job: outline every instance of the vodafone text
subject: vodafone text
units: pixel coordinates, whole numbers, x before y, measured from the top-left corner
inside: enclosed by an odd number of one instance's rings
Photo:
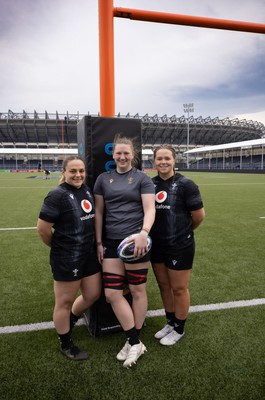
[[[93,218],[95,217],[95,214],[92,214],[88,215],[81,217],[80,218],[81,221]]]

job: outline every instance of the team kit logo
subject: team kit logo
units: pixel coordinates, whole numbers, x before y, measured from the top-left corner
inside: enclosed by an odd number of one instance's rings
[[[163,203],[167,198],[167,192],[163,191],[159,191],[156,195],[155,199],[157,203]]]
[[[163,204],[166,200],[168,195],[166,191],[158,191],[160,192],[156,193],[155,199],[157,204],[156,207],[158,209],[169,209],[171,208],[170,205],[163,205],[162,202]]]
[[[92,204],[86,199],[85,199],[81,201],[81,206],[84,212],[89,213],[91,212],[92,208]]]
[[[79,218],[81,219],[79,220],[85,220],[89,219],[94,218],[95,214],[90,214],[93,208],[93,207],[90,201],[86,199],[85,199],[81,201],[81,207],[83,210],[87,215]]]

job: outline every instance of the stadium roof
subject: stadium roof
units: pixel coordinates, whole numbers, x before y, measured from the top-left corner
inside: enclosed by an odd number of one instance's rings
[[[78,149],[76,148],[70,148],[72,149],[66,148],[52,148],[48,149],[36,148],[27,148],[23,147],[25,148],[0,148],[0,153],[1,155],[6,154],[38,154],[47,155],[73,155],[78,153]],[[152,155],[153,153],[154,152],[150,149],[142,149],[142,155]]]
[[[239,148],[249,148],[254,146],[258,146],[260,147],[265,145],[265,138],[261,139],[251,140],[232,143],[228,143],[219,145],[211,146],[206,146],[198,148],[195,148],[191,150],[184,152],[184,154],[191,154],[209,152],[221,150],[225,150]]]
[[[61,149],[55,148],[46,149],[38,148],[0,148],[0,154],[30,154],[57,155],[63,155],[61,154],[69,155],[73,155],[78,153],[77,148],[68,149],[59,148]]]
[[[179,117],[163,115],[161,117],[157,115],[151,116],[147,114],[143,116],[136,115],[132,116],[129,114],[123,116],[119,114],[114,118],[124,118],[137,119],[141,120],[142,128],[142,142],[143,146],[151,147],[155,145],[164,144],[170,144],[176,146],[185,146],[187,142],[187,128],[189,120],[189,142],[191,146],[219,145],[219,144],[258,139],[262,138],[265,134],[265,125],[259,122],[225,118],[206,118],[189,116],[189,119],[183,115]],[[34,147],[45,148],[62,146],[74,148],[77,144],[77,123],[86,115],[82,114],[71,114],[67,113],[61,114],[57,112],[53,114],[35,112],[31,114],[25,112],[19,113],[15,113],[10,110],[5,113],[0,113],[0,146],[5,147]],[[98,117],[96,114],[90,117]]]

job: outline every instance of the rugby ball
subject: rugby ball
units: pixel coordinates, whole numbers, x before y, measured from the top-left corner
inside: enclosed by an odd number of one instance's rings
[[[150,236],[147,236],[147,239],[148,251],[139,257],[134,257],[134,237],[138,234],[132,234],[124,239],[119,245],[117,248],[117,252],[118,256],[122,261],[126,262],[135,261],[144,257],[150,250],[152,245],[152,241]]]

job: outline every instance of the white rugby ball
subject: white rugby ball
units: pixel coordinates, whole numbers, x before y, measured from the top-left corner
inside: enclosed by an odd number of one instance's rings
[[[147,239],[148,251],[140,256],[141,257],[134,257],[134,237],[138,234],[132,234],[124,239],[119,245],[117,248],[117,253],[119,258],[124,262],[135,261],[144,257],[150,250],[152,245],[152,241],[150,236],[147,236]]]

